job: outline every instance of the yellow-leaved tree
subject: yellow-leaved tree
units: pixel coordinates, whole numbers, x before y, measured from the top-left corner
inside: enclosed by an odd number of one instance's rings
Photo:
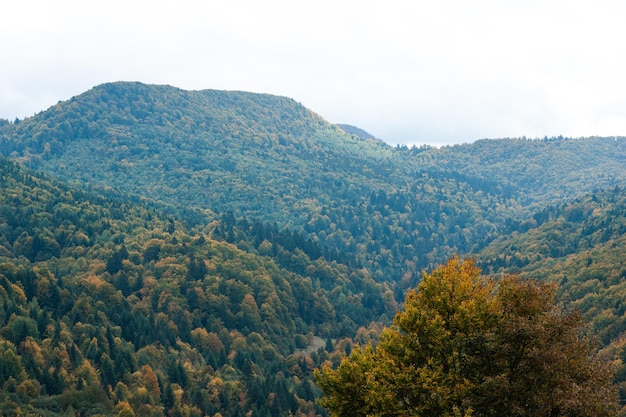
[[[356,348],[335,370],[326,365],[316,372],[317,383],[325,394],[321,402],[333,416],[433,416],[448,417],[491,416],[614,416],[619,402],[611,368],[597,357],[592,340],[585,335],[581,317],[575,312],[569,312],[555,302],[555,286],[514,276],[506,276],[497,281],[485,278],[472,261],[455,257],[429,274],[425,274],[419,286],[407,295],[404,309],[395,316],[393,325],[383,331],[379,345]]]

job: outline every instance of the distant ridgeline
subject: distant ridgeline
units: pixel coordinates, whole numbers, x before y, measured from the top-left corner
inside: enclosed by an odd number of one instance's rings
[[[17,408],[41,415],[58,415],[68,411],[112,413],[210,415],[323,413],[313,402],[318,393],[309,372],[325,361],[337,362],[353,343],[370,341],[392,317],[406,290],[418,284],[423,269],[431,269],[456,254],[475,257],[487,273],[523,271],[530,276],[560,282],[562,300],[581,309],[611,354],[621,359],[626,307],[622,306],[624,207],[626,168],[626,138],[542,139],[498,139],[438,148],[392,147],[351,125],[333,125],[292,99],[263,94],[209,90],[186,91],[171,87],[122,82],[104,84],[27,119],[0,122],[0,154],[22,165],[1,158],[0,221],[0,344],[1,413],[16,413]]]
[[[2,154],[61,179],[92,187],[111,188],[172,206],[222,213],[230,211],[236,216],[268,222],[299,231],[327,246],[355,256],[363,266],[370,266],[379,279],[396,281],[405,275],[406,266],[419,275],[422,268],[436,266],[456,252],[469,253],[499,233],[500,225],[509,220],[518,220],[543,206],[617,184],[626,176],[624,141],[595,138],[580,140],[485,140],[470,144],[412,153],[410,149],[396,149],[379,141],[348,134],[291,99],[271,95],[220,91],[186,91],[171,87],[128,83],[104,84],[16,124],[6,124],[0,128],[0,147]]]
[[[377,139],[376,137],[362,129],[358,128],[358,127],[346,124],[337,124],[337,126],[343,130],[345,132],[349,134],[354,135],[362,139],[371,140]]]

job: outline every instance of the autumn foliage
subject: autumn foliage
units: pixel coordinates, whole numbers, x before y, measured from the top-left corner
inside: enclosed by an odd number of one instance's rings
[[[464,261],[455,256],[447,264],[424,276],[418,288],[408,294],[404,311],[397,314],[391,327],[385,329],[378,347],[368,346],[356,349],[335,370],[328,366],[317,372],[318,383],[326,395],[321,401],[333,416],[588,416],[613,416],[617,407],[617,393],[610,367],[594,354],[594,344],[585,336],[580,316],[555,303],[555,286],[513,276],[506,276],[499,280],[486,279],[471,260]]]

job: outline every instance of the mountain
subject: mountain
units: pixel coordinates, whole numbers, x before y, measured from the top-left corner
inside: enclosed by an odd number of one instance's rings
[[[362,139],[369,140],[373,140],[377,139],[375,136],[364,130],[358,127],[352,125],[346,124],[336,124],[337,126],[345,132],[349,134],[354,135]]]
[[[495,213],[500,196],[465,202],[456,201],[454,193],[469,188],[467,184],[444,177],[431,178],[427,172],[417,172],[409,154],[402,154],[379,141],[362,139],[344,132],[292,100],[273,96],[236,92],[206,91],[190,92],[164,86],[151,86],[135,83],[115,83],[100,86],[20,123],[5,125],[1,130],[0,148],[3,154],[67,181],[104,189],[111,188],[177,207],[192,208],[204,213],[233,212],[236,216],[276,223],[307,234],[320,243],[355,256],[362,265],[390,265],[396,269],[380,270],[380,274],[393,281],[403,275],[395,266],[411,262],[416,271],[468,246],[466,234],[475,241],[478,237],[468,231],[448,236],[438,233],[439,229],[453,227],[450,220],[429,217],[443,210],[447,216],[462,216],[489,229],[503,213]],[[370,245],[388,231],[394,230],[382,245]]]
[[[71,409],[83,415],[113,415],[115,408],[126,407],[152,415],[183,413],[189,415],[236,414],[243,411],[262,414],[322,412],[314,403],[316,391],[309,372],[326,360],[337,360],[358,332],[365,333],[372,322],[384,321],[397,309],[390,289],[373,281],[366,272],[326,259],[328,253],[303,237],[260,224],[246,224],[227,217],[191,231],[178,221],[144,205],[113,194],[107,196],[81,191],[26,170],[2,158],[0,162],[0,228],[0,387],[0,409],[3,415],[12,415],[20,410],[31,415],[57,415]],[[220,237],[230,237],[248,250],[241,249]]]
[[[496,276],[503,273],[516,273],[528,278],[557,283],[559,299],[570,309],[578,310],[588,324],[590,333],[597,337],[606,357],[613,361],[617,370],[616,379],[620,387],[622,402],[626,391],[626,345],[624,337],[626,330],[626,309],[624,302],[626,295],[626,263],[624,259],[624,249],[626,245],[626,192],[622,185],[606,190],[599,190],[588,195],[545,208],[524,221],[510,224],[507,231],[476,255],[479,263],[485,272]]]
[[[593,137],[577,139],[547,138],[532,140],[522,138],[514,139],[480,140],[471,144],[458,145],[443,148],[437,151],[438,164],[453,167],[469,176],[476,176],[503,184],[507,184],[517,192],[517,199],[526,213],[536,208],[574,198],[599,190],[613,187],[624,183],[626,164],[626,137]]]
[[[537,213],[526,221],[510,225],[510,230],[495,240],[478,255],[479,262],[484,271],[492,274],[505,273],[522,273],[525,277],[552,281],[559,284],[561,299],[581,311],[605,344],[620,342],[622,333],[626,330],[626,308],[622,305],[626,291],[626,262],[622,256],[626,243],[626,192],[621,186],[608,190],[598,191],[586,196],[549,207]]]
[[[336,172],[346,176],[346,181],[358,184],[360,178],[376,179],[385,173],[377,168],[387,156],[379,143],[361,141],[349,136],[292,100],[280,97],[239,92],[206,91],[190,92],[164,86],[149,86],[137,83],[115,83],[100,86],[80,96],[59,104],[38,116],[21,122],[3,136],[2,150],[5,155],[17,154],[31,161],[31,166],[59,174],[63,178],[87,183],[102,184],[171,203],[212,208],[216,211],[230,210],[252,217],[258,216],[283,222],[305,210],[293,207],[293,200],[315,199],[329,186],[338,191],[343,179],[335,184]],[[363,166],[360,157],[367,154],[371,156]],[[345,141],[334,141],[341,134]],[[224,197],[223,191],[229,191],[228,199]]]
[[[58,415],[62,413],[148,415],[251,415],[324,414],[314,403],[317,392],[309,372],[323,362],[336,364],[354,344],[373,341],[402,301],[406,290],[417,285],[423,270],[439,265],[456,253],[476,258],[487,274],[523,272],[525,276],[559,282],[561,301],[580,309],[601,340],[602,346],[618,365],[624,362],[623,261],[626,142],[625,138],[593,138],[496,139],[439,148],[392,146],[347,127],[330,124],[292,99],[270,95],[209,90],[186,91],[171,87],[122,82],[101,85],[31,117],[17,122],[0,121],[0,153],[11,160],[0,159],[0,344],[0,408],[4,414]],[[626,372],[620,366],[618,381],[626,381]]]
[[[320,243],[355,257],[360,264],[376,272],[377,280],[399,281],[409,273],[411,277],[403,286],[414,285],[423,268],[431,268],[454,254],[477,251],[496,235],[505,221],[516,221],[549,203],[613,185],[626,178],[626,146],[623,139],[549,140],[533,141],[517,139],[478,142],[474,144],[441,148],[394,148],[379,141],[348,134],[291,99],[269,95],[209,90],[186,91],[171,87],[122,82],[102,85],[18,123],[5,123],[0,129],[0,153],[69,182],[104,189],[111,188],[175,207],[195,210],[205,214],[231,212],[236,216],[270,222],[301,232]]]

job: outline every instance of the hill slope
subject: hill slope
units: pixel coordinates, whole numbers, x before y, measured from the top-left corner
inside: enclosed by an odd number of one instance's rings
[[[556,203],[620,184],[626,179],[626,138],[620,137],[603,138],[599,136],[579,139],[549,138],[538,140],[516,139],[481,140],[474,143],[443,148],[438,151],[435,158],[439,165],[453,167],[466,175],[483,177],[502,184],[509,184],[518,194],[518,199],[522,205],[533,207]]]
[[[518,221],[551,203],[615,185],[626,179],[626,140],[605,138],[536,140],[512,139],[478,141],[472,144],[441,148],[393,148],[377,140],[363,139],[344,132],[291,99],[261,94],[207,90],[186,91],[171,87],[122,82],[101,85],[28,119],[0,126],[0,153],[68,181],[105,189],[113,188],[171,206],[201,211],[206,214],[227,212],[288,227],[353,257],[372,272],[377,280],[402,281],[402,289],[415,284],[422,268],[434,267],[455,253],[474,253],[499,234],[506,223]]]
[[[483,268],[487,273],[521,272],[527,277],[532,277],[542,280],[552,280],[560,284],[562,299],[580,309],[594,325],[605,343],[615,340],[626,328],[626,316],[622,301],[626,292],[626,263],[623,254],[626,243],[626,193],[623,188],[616,188],[599,192],[556,206],[549,207],[537,213],[528,221],[510,225],[510,230],[494,241],[480,253],[479,258]]]
[[[249,225],[258,235],[247,236],[242,225],[218,220],[191,234],[184,225],[149,208],[120,199],[82,192],[29,172],[0,157],[0,388],[0,409],[3,416],[21,412],[37,415],[67,415],[71,407],[76,413],[116,415],[116,408],[130,407],[139,415],[151,414],[224,415],[252,412],[264,414],[319,412],[314,403],[315,391],[309,372],[323,360],[342,356],[325,340],[342,339],[338,349],[350,344],[358,329],[392,314],[395,308],[391,292],[368,277],[367,273],[325,259],[322,252],[312,259],[299,248],[305,242],[299,235],[272,232],[271,226]],[[218,238],[236,231],[238,242],[250,241],[251,251],[245,251]],[[254,250],[255,236],[264,236]]]
[[[211,208],[219,212],[227,209],[252,217],[260,217],[284,222],[303,210],[293,207],[293,202],[320,198],[330,186],[336,193],[344,182],[359,183],[360,176],[372,180],[385,178],[388,173],[379,167],[390,152],[377,142],[361,141],[349,136],[292,100],[276,96],[210,90],[191,92],[163,86],[149,86],[137,83],[115,83],[102,85],[15,126],[3,135],[2,154],[22,157],[34,167],[54,172],[63,178],[91,184],[102,184],[170,203]],[[315,207],[325,202],[317,201]]]
[[[559,298],[568,308],[577,309],[582,313],[593,334],[598,336],[607,356],[613,359],[617,367],[617,380],[621,387],[622,400],[626,395],[626,345],[624,337],[626,330],[626,263],[624,256],[626,245],[626,193],[622,187],[616,187],[610,190],[595,193],[542,210],[526,221],[510,225],[509,231],[494,241],[478,255],[479,263],[487,273],[498,274],[505,272],[521,273],[523,277],[555,282],[559,285]]]
[[[345,133],[292,100],[271,96],[246,93],[210,91],[188,92],[169,87],[127,83],[101,85],[21,123],[4,125],[0,131],[0,149],[3,154],[63,179],[102,188],[110,187],[170,205],[220,213],[225,211],[306,232],[321,243],[357,257],[362,265],[375,267],[385,279],[395,280],[404,274],[397,267],[410,263],[417,271],[452,254],[456,250],[467,251],[471,241],[480,241],[508,214],[503,209],[506,196],[500,195],[496,185],[479,196],[482,182],[448,175],[445,170],[436,172],[416,164],[410,154],[399,152],[379,141],[362,139]],[[478,227],[441,233],[454,228],[459,218]]]
[[[113,405],[156,413],[186,408],[188,413],[241,413],[316,412],[309,370],[322,360],[337,360],[355,339],[366,340],[391,316],[405,289],[416,285],[422,269],[441,263],[454,253],[480,253],[482,265],[490,272],[524,270],[529,276],[562,281],[564,298],[581,307],[606,344],[618,341],[624,330],[622,299],[623,196],[616,186],[626,180],[626,141],[622,138],[552,139],[540,140],[500,139],[438,149],[395,147],[346,133],[290,99],[242,92],[192,91],[133,83],[104,84],[18,123],[0,122],[0,153],[76,185],[94,188],[98,195],[68,187],[0,159],[0,260],[2,371],[2,412],[9,414],[18,404],[43,415],[65,412],[69,405],[87,411],[88,403],[111,414]],[[303,353],[335,342],[330,352]],[[137,201],[166,209],[170,217]],[[623,345],[612,343],[620,358]]]

